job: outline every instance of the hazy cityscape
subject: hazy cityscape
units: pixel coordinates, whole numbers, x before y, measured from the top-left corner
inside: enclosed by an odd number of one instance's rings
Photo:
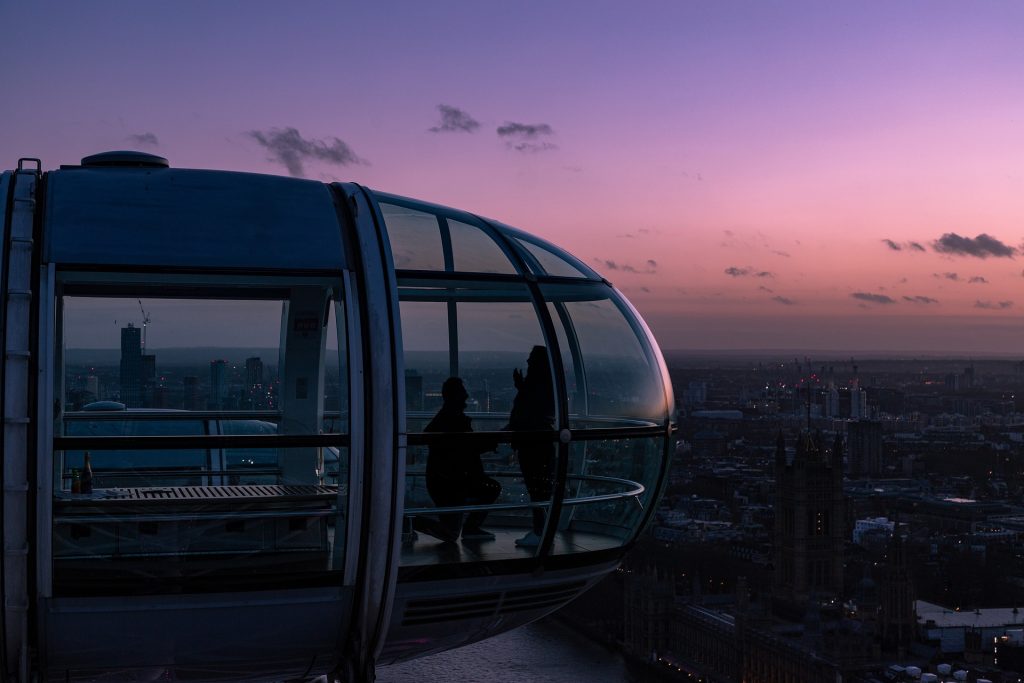
[[[631,664],[658,678],[711,681],[858,681],[927,680],[1014,681],[1024,666],[1024,450],[1024,360],[986,358],[798,356],[771,353],[722,355],[668,352],[667,360],[677,403],[678,438],[669,479],[654,523],[617,573],[556,617],[571,629],[623,653]],[[277,388],[274,349],[178,349],[143,353],[136,326],[122,328],[122,351],[68,351],[66,407],[74,411],[98,400],[120,400],[130,407],[197,410],[275,410]],[[407,374],[407,403],[418,412],[437,409],[439,376],[426,353]],[[470,401],[470,412],[502,412],[509,397],[477,390]],[[326,409],[338,410],[338,372],[328,373]],[[485,389],[492,371],[470,369],[466,373]]]

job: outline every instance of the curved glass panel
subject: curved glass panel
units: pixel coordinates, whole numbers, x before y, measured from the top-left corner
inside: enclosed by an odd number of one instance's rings
[[[508,258],[493,239],[478,227],[448,218],[446,222],[450,233],[453,256],[453,266],[455,271],[503,274],[512,274],[516,272]]]
[[[55,393],[59,398],[52,468],[54,595],[175,593],[307,585],[318,576],[342,570],[348,473],[347,433],[349,392],[342,293],[339,278],[62,273],[58,276]]]
[[[529,261],[531,269],[535,274],[565,277],[589,277],[587,273],[553,250],[539,244],[522,239],[516,240],[533,258]]]
[[[381,202],[379,205],[384,218],[392,252],[395,269],[408,269],[445,271],[445,263],[438,220],[433,214],[388,203]]]
[[[556,470],[554,374],[536,308],[525,283],[399,279],[406,376],[406,408],[410,445],[407,452],[406,521],[402,565],[530,557],[538,551],[538,542],[515,543],[537,529],[537,541],[546,519]],[[541,439],[516,436],[513,432],[543,433]],[[459,509],[468,507],[492,506],[489,511]],[[491,432],[474,436],[469,432]]]
[[[560,330],[563,363],[573,383],[567,391],[572,403],[570,423],[573,428],[604,426],[628,426],[635,419],[652,420],[661,425],[669,413],[659,364],[638,327],[633,325],[625,312],[614,299],[611,290],[604,286],[543,285],[542,290]]]
[[[633,537],[644,517],[644,512],[653,499],[663,461],[666,436],[661,436],[572,442],[565,502],[559,530],[575,539],[573,551],[602,549],[621,545]],[[641,486],[643,492],[634,494]]]
[[[601,276],[566,251],[542,239],[513,227],[491,221],[493,225],[518,244],[525,252],[523,256],[534,274],[560,277],[585,278],[592,280],[602,280]]]

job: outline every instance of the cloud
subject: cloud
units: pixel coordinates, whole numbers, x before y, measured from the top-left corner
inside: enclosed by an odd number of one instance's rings
[[[773,253],[780,256],[788,258],[791,257],[791,254],[784,251],[778,250],[773,250],[772,253]]]
[[[656,235],[661,234],[661,230],[648,228],[640,228],[634,232],[621,233],[615,236],[618,238],[637,239],[652,235]]]
[[[961,236],[955,233],[947,233],[932,243],[933,248],[939,252],[954,255],[977,257],[977,258],[1000,257],[1012,258],[1019,251],[1014,247],[1008,246],[997,239],[984,233],[980,234],[974,238]]]
[[[760,278],[774,278],[774,274],[768,271],[757,271],[750,266],[741,268],[732,266],[734,267],[725,268],[724,273],[732,277],[743,277],[750,276]]]
[[[506,144],[511,149],[522,152],[540,152],[557,149],[557,145],[540,138],[553,135],[555,130],[548,124],[543,123],[537,124],[526,124],[515,122],[507,122],[496,129],[498,136],[507,140]]]
[[[996,302],[977,300],[975,303],[974,307],[982,309],[993,310],[1005,310],[1010,308],[1013,306],[1013,302],[1008,300]]]
[[[557,145],[546,141],[542,142],[532,142],[522,141],[524,142],[512,143],[508,143],[509,148],[513,149],[516,151],[527,153],[534,153],[548,151],[558,149]]]
[[[972,276],[967,282],[971,284],[975,283],[982,284],[988,284],[988,280],[981,276]]]
[[[358,157],[348,144],[336,137],[325,139],[304,139],[296,128],[288,127],[281,129],[276,128],[265,131],[249,131],[248,135],[254,139],[270,153],[269,159],[282,164],[288,169],[289,174],[295,177],[304,177],[304,162],[314,160],[340,166],[359,164],[368,164],[368,162]]]
[[[448,132],[466,132],[471,133],[476,131],[480,127],[480,123],[467,113],[459,108],[444,104],[439,104],[437,108],[440,112],[441,116],[441,124],[433,127],[427,130],[435,133]]]
[[[771,289],[765,286],[762,285],[758,287],[758,291],[763,291],[767,293],[774,293],[774,290]]]
[[[513,122],[508,122],[497,128],[497,135],[504,137],[512,136],[533,139],[546,135],[552,135],[554,132],[551,126],[547,124],[524,124]]]
[[[132,143],[143,146],[151,146],[155,147],[160,145],[157,136],[151,132],[145,132],[143,133],[138,133],[127,136],[127,140]]]
[[[771,299],[781,304],[789,306],[796,305],[796,302],[793,300],[783,296],[775,296]]]
[[[953,281],[960,281],[960,278],[958,274],[954,272],[947,272],[943,273],[934,273],[933,277],[941,279],[945,279]]]
[[[653,259],[649,259],[645,262],[645,266],[639,268],[629,264],[622,263],[609,259],[602,259],[594,258],[595,261],[607,269],[629,273],[638,274],[655,274],[657,271],[657,263]]]
[[[851,297],[865,302],[881,304],[887,305],[896,303],[896,301],[887,295],[883,295],[863,292],[855,292],[850,295]]]
[[[917,296],[902,296],[903,300],[913,303],[918,303],[927,305],[930,304],[936,304],[940,302],[938,300],[927,296],[915,295]]]
[[[926,251],[925,247],[919,243],[914,241],[904,242],[900,243],[890,239],[886,238],[881,240],[890,249],[894,251],[901,251],[905,250],[922,252]]]

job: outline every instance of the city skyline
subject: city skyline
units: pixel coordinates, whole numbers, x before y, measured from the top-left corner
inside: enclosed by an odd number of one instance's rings
[[[462,2],[428,9],[409,2],[390,8],[313,3],[296,12],[266,3],[215,5],[140,6],[123,2],[58,3],[58,11],[8,3],[2,10],[6,114],[0,138],[4,169],[22,157],[40,157],[47,170],[102,150],[132,148],[167,156],[173,167],[216,168],[345,181],[458,207],[523,228],[570,250],[618,286],[638,308],[665,349],[792,349],[981,355],[1018,353],[1024,336],[1024,131],[1024,87],[1019,80],[1021,7],[1015,3],[841,6],[800,3],[649,4],[639,9],[607,4],[526,4],[501,9]]]

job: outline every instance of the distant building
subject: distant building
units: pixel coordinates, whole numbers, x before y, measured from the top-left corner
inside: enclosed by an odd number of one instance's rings
[[[226,408],[228,392],[227,363],[225,360],[215,360],[210,362],[210,398],[208,407],[212,410],[222,410]]]
[[[882,461],[883,435],[881,422],[876,421],[860,420],[847,423],[847,457],[849,474],[851,478],[877,477],[881,475],[882,469]]]
[[[140,359],[142,391],[142,403],[143,407],[160,407],[155,404],[154,392],[156,385],[156,359],[155,355],[149,354],[142,354]]]
[[[684,392],[683,399],[684,407],[691,410],[696,406],[700,406],[707,403],[708,395],[708,387],[706,382],[700,381],[690,381]]]
[[[121,328],[120,385],[120,400],[127,407],[143,407],[143,365],[141,345],[141,328],[137,328],[130,322],[127,327]]]
[[[830,385],[827,391],[825,399],[826,405],[825,413],[826,417],[836,417],[840,416],[840,402],[839,391],[834,385]]]
[[[263,363],[260,357],[250,357],[245,360],[245,386],[242,393],[242,403],[244,408],[253,409],[264,409],[268,407],[264,382],[264,372]]]
[[[203,410],[205,406],[203,404],[200,388],[199,378],[195,376],[185,376],[183,379],[183,408],[186,410]]]
[[[832,448],[823,447],[821,436],[805,431],[799,436],[792,461],[789,458],[782,433],[778,435],[775,460],[776,491],[775,495],[774,566],[775,599],[779,604],[799,608],[807,604],[812,594],[818,598],[841,597],[843,587],[844,547],[846,536],[846,502],[843,491],[842,443],[838,434]]]
[[[896,653],[897,657],[901,658],[905,656],[915,636],[916,620],[914,592],[907,553],[905,538],[898,531],[893,536],[888,548],[886,562],[880,588],[879,634],[883,651]]]
[[[405,373],[406,401],[406,408],[410,411],[422,411],[424,407],[423,378],[415,369],[407,369]]]
[[[867,398],[867,392],[856,386],[851,388],[850,393],[850,418],[854,420],[860,420],[869,418]]]
[[[257,387],[263,385],[263,364],[260,357],[251,357],[246,359],[245,363],[246,379],[246,384],[247,388]]]
[[[887,539],[891,536],[896,524],[885,517],[872,518],[860,519],[856,521],[852,535],[852,541],[856,544],[860,545],[867,535],[884,534]]]

